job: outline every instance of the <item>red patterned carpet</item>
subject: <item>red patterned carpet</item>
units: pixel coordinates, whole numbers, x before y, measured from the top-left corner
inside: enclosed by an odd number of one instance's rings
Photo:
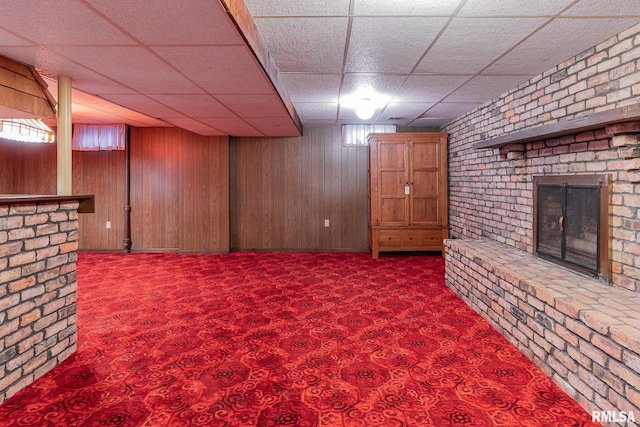
[[[437,256],[383,256],[377,261],[362,253],[235,253],[230,255],[120,254],[81,254],[78,263],[78,351],[60,366],[0,406],[0,426],[474,426],[589,426],[591,417],[458,298],[443,285],[443,259]]]

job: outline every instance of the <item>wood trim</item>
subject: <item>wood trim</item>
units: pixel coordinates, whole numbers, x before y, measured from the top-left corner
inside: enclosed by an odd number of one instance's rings
[[[550,124],[525,129],[516,132],[485,140],[474,144],[471,148],[478,149],[498,148],[511,144],[520,144],[548,139],[603,128],[613,123],[630,122],[640,120],[640,105],[635,104],[627,106],[592,114],[587,116],[576,117]]]
[[[12,205],[17,204],[40,203],[70,202],[79,201],[78,213],[91,213],[95,212],[94,195],[70,195],[66,196],[56,195],[25,195],[13,194],[11,195],[0,195],[0,204]]]

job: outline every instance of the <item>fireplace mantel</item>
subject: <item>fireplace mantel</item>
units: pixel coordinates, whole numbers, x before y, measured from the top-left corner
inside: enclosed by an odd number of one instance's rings
[[[614,124],[640,121],[640,105],[635,104],[627,106],[604,111],[592,114],[559,121],[555,123],[528,128],[512,133],[489,139],[479,142],[473,145],[473,149],[484,149],[497,148],[537,141],[604,128],[610,125]],[[640,124],[635,131],[640,133]]]

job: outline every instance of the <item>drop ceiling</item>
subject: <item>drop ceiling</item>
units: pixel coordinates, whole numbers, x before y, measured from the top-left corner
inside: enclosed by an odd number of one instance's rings
[[[440,126],[509,89],[640,22],[639,0],[340,0],[226,0],[226,5],[217,0],[142,0],[136,1],[72,0],[3,0],[0,4],[0,55],[35,67],[50,85],[49,90],[56,97],[56,75],[72,77],[74,123],[126,123],[136,126],[176,126],[204,135],[263,136],[297,136],[304,125],[381,124]],[[352,96],[375,97],[380,102],[373,118],[363,123],[344,102]]]

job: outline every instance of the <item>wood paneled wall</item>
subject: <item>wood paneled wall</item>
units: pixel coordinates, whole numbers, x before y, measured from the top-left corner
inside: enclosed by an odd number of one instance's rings
[[[226,252],[230,250],[315,250],[367,251],[367,147],[342,147],[340,127],[306,127],[304,136],[293,138],[239,138],[203,137],[175,128],[133,128],[131,134],[131,190],[133,251],[170,250],[202,252]],[[119,250],[123,248],[124,152],[73,152],[73,193],[95,194],[97,212],[80,216],[80,248],[87,250]],[[0,164],[7,165],[0,175],[0,192],[54,194],[56,190],[56,149],[54,144],[44,145],[8,144],[0,140]],[[330,227],[324,227],[324,219],[329,219]],[[111,221],[111,229],[106,229],[106,221]]]
[[[368,147],[343,147],[340,127],[305,127],[303,137],[285,138],[231,138],[231,175],[230,179],[231,197],[231,248],[239,250],[328,250],[367,251],[367,181]],[[329,227],[324,226],[325,219],[329,220]]]
[[[56,144],[47,143],[35,144],[0,139],[0,193],[15,194],[55,194],[57,190],[57,173],[56,169],[57,151]]]
[[[203,137],[177,128],[134,128],[131,133],[131,204],[132,250],[140,251],[229,252],[229,143],[227,137]],[[121,151],[77,152],[73,151],[73,193],[78,194],[93,194],[95,198],[96,212],[91,214],[81,214],[79,218],[79,248],[86,250],[122,250],[124,234],[124,202],[125,154]],[[57,189],[56,144],[26,144],[0,140],[0,193],[22,193],[55,194]],[[106,221],[111,221],[111,229],[106,228]]]
[[[204,137],[176,128],[134,128],[131,134],[131,195],[132,217],[132,250],[176,250],[190,252],[229,252],[229,145],[227,137]]]
[[[73,151],[72,161],[72,188],[74,194],[93,194],[95,201],[95,213],[79,215],[79,248],[83,249],[104,250],[115,250],[123,248],[124,206],[125,153],[121,151]],[[106,228],[106,221],[111,221],[111,229]]]

